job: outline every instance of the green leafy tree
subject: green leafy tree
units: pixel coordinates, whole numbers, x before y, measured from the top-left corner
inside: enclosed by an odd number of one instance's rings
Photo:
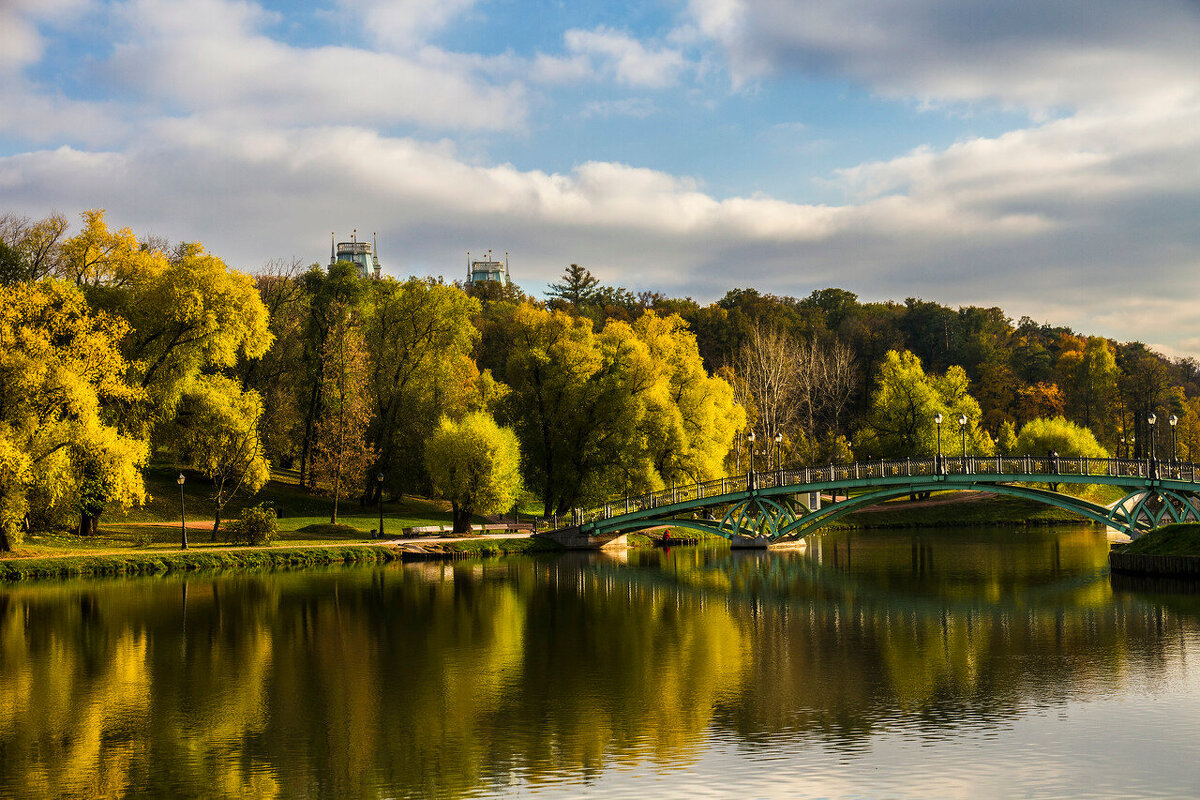
[[[367,438],[378,455],[373,472],[383,473],[392,492],[427,489],[424,453],[425,442],[443,414],[457,418],[479,402],[479,372],[470,356],[480,337],[474,322],[481,314],[480,302],[457,288],[436,281],[413,279],[402,282],[388,279],[373,282],[362,335],[369,365],[367,394],[372,404],[373,421]],[[370,491],[377,491],[376,482],[371,481]],[[503,301],[491,305],[506,306]]]
[[[333,497],[331,523],[337,524],[339,499],[349,496],[360,488],[367,470],[376,454],[365,439],[370,418],[370,410],[365,393],[367,381],[367,366],[359,329],[351,314],[342,314],[327,336],[324,375],[326,385],[323,390],[324,404],[323,412],[314,429],[315,437],[311,467],[312,484]]]
[[[330,352],[327,345],[331,332],[345,323],[349,314],[358,319],[357,312],[365,301],[368,285],[360,275],[357,265],[344,261],[339,261],[329,267],[327,272],[315,264],[305,275],[303,279],[308,298],[308,315],[304,328],[303,362],[305,366],[304,380],[298,387],[304,419],[300,450],[300,479],[303,484],[311,485],[310,462],[316,438],[316,427],[324,412],[327,362]]]
[[[937,453],[937,428],[935,417],[940,413],[943,418],[943,454],[953,453],[959,432],[957,421],[961,414],[967,417],[967,451],[971,454],[989,454],[994,451],[991,439],[979,425],[980,406],[968,392],[968,380],[962,367],[952,366],[941,376],[926,374],[919,359],[910,352],[889,351],[880,369],[870,417],[855,449],[894,458],[929,456]]]
[[[145,393],[126,379],[128,366],[117,347],[128,328],[121,320],[91,311],[81,292],[62,282],[48,280],[0,286],[0,550],[10,550],[21,541],[32,497],[44,510],[65,506],[82,513],[80,529],[91,534],[95,529],[95,507],[111,501],[126,505],[143,501],[145,493],[140,470],[149,455],[146,441],[122,435],[104,411],[107,406],[137,403]]]
[[[1108,453],[1098,442],[1090,430],[1060,416],[1051,418],[1037,418],[1029,421],[1022,426],[1016,440],[1015,454],[1043,457],[1054,451],[1062,458],[1077,457],[1108,457]]]
[[[1018,444],[1016,431],[1012,422],[1006,419],[1000,426],[996,440],[996,444],[998,452],[1004,455],[1010,455],[1016,453]]]
[[[215,507],[212,540],[216,541],[224,509],[230,500],[239,494],[251,496],[259,491],[269,480],[269,465],[262,450],[259,426],[263,405],[256,391],[243,391],[237,381],[221,375],[205,375],[196,377],[184,390],[175,421],[173,438],[182,464],[201,473],[212,482],[212,497]]]
[[[452,502],[454,532],[468,532],[473,514],[495,514],[505,512],[513,506],[521,492],[520,453],[517,437],[511,429],[499,426],[488,414],[476,412],[468,414],[458,421],[443,417],[426,446],[426,463],[436,495]]]

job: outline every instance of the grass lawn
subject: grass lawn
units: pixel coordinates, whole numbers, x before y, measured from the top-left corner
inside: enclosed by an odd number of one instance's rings
[[[1200,556],[1200,523],[1178,523],[1164,526],[1141,536],[1122,548],[1121,552],[1131,554],[1174,556]]]
[[[181,541],[178,469],[155,465],[144,472],[148,496],[145,506],[127,510],[113,509],[101,519],[100,532],[96,537],[83,537],[64,531],[32,533],[14,553],[0,555],[0,559],[40,557],[119,551],[150,553],[178,550]],[[295,471],[276,470],[263,490],[251,498],[237,497],[226,505],[222,515],[222,525],[238,517],[243,508],[270,501],[280,516],[276,547],[293,547],[339,543],[355,544],[372,542],[371,532],[379,527],[378,506],[362,507],[355,498],[339,502],[338,526],[329,525],[334,501],[328,497],[317,495],[300,486]],[[211,524],[216,512],[207,480],[185,471],[184,499],[188,529],[189,549],[198,551],[229,546],[224,533],[218,533],[218,542],[211,541]],[[384,504],[384,532],[387,537],[399,536],[405,527],[451,526],[452,518],[449,502],[406,496]],[[475,518],[476,525],[486,520]]]
[[[854,512],[837,520],[835,524],[857,527],[941,527],[961,525],[972,526],[999,524],[1052,524],[1088,522],[1086,518],[1069,511],[1022,498],[1003,496],[980,498],[977,492],[951,492],[932,493],[930,500],[943,502],[924,505],[909,502],[907,498],[899,498],[879,505],[886,510]],[[1090,499],[1094,502],[1112,502],[1098,497]]]

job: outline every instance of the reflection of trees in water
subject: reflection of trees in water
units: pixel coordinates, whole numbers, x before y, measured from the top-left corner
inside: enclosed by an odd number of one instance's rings
[[[405,568],[177,581],[88,582],[15,588],[0,599],[0,793],[24,797],[109,795],[374,797],[380,794],[454,795],[519,779],[536,783],[648,759],[670,765],[694,757],[714,723],[753,743],[786,734],[852,747],[899,715],[922,719],[930,731],[1013,715],[1022,705],[1085,695],[1138,672],[1150,674],[1176,657],[1181,628],[1195,624],[1128,595],[1110,596],[1105,585],[1078,585],[1035,606],[1011,602],[991,610],[953,597],[939,605],[918,593],[906,602],[888,602],[877,581],[855,585],[835,569],[817,581],[805,559],[715,557],[692,549],[659,564],[647,555],[624,567],[577,560],[409,565]]]

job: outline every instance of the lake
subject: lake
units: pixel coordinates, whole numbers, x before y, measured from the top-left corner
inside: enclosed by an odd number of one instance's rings
[[[899,530],[825,534],[803,552],[732,552],[725,548],[683,548],[277,573],[11,584],[0,590],[0,797],[228,797],[343,798],[410,797],[1171,797],[1200,796],[1200,597],[1151,585],[1112,583],[1106,569],[1107,540],[1097,527],[1053,529]]]

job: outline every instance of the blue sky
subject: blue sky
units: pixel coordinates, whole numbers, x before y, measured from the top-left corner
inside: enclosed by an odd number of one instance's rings
[[[1015,0],[967,3],[932,0],[677,0],[593,3],[510,0],[333,0],[302,4],[270,0],[5,0],[0,15],[0,210],[33,216],[103,206],[114,224],[175,239],[198,239],[236,266],[253,271],[271,259],[322,260],[330,231],[376,231],[388,273],[459,275],[467,250],[510,251],[517,282],[536,292],[574,261],[611,283],[713,300],[735,285],[799,296],[835,284],[873,300],[919,296],[952,304],[983,304],[1117,338],[1145,340],[1174,355],[1200,355],[1200,224],[1200,7],[1180,0]]]

